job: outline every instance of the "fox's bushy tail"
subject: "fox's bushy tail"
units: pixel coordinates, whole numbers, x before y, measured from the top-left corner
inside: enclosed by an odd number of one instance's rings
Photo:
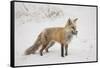
[[[36,44],[34,44],[25,51],[25,55],[28,55],[33,54],[37,51],[41,44],[41,39],[40,34],[35,43]]]

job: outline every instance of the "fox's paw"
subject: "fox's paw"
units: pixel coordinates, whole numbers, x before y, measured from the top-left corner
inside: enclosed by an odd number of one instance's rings
[[[64,57],[64,55],[60,56],[63,57]]]
[[[65,55],[66,56],[68,56],[67,52]]]
[[[40,53],[40,56],[43,56],[43,53]]]

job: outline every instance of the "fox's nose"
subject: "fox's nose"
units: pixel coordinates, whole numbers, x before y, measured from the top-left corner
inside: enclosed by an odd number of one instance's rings
[[[78,33],[78,31],[75,32]]]
[[[78,34],[78,31],[76,31],[76,34]]]

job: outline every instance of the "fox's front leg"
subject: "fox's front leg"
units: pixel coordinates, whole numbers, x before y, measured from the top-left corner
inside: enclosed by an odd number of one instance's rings
[[[64,44],[61,44],[61,56],[64,57]]]
[[[68,53],[68,44],[66,44],[65,47],[65,54],[67,57]]]

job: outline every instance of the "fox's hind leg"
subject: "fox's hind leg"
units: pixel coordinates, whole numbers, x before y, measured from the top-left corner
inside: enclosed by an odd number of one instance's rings
[[[43,50],[47,47],[48,43],[44,44],[43,44],[41,49],[40,50],[40,55],[43,56]]]
[[[50,52],[47,50],[55,44],[55,42],[53,41],[49,43],[49,44],[45,49],[46,52]]]

